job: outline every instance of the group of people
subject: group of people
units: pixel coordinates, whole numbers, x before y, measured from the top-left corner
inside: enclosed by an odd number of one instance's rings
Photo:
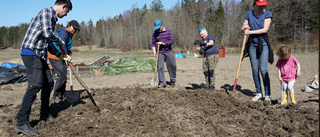
[[[23,41],[21,45],[21,56],[27,72],[27,78],[28,86],[17,115],[17,124],[14,130],[27,135],[35,135],[39,132],[29,124],[30,113],[32,104],[36,98],[37,93],[41,90],[41,99],[40,120],[48,121],[55,120],[50,112],[49,105],[50,95],[54,85],[54,81],[47,63],[47,57],[58,76],[54,89],[54,93],[52,99],[57,102],[64,99],[67,75],[67,63],[71,61],[71,55],[72,37],[75,32],[80,31],[79,23],[75,20],[71,20],[66,27],[59,28],[54,35],[55,26],[58,18],[63,18],[72,8],[72,4],[70,0],[56,0],[53,7],[42,9],[32,20]],[[243,33],[249,36],[244,53],[244,57],[249,56],[252,69],[252,73],[257,94],[252,100],[257,101],[263,98],[259,72],[261,72],[265,94],[265,100],[271,101],[270,81],[268,71],[268,62],[272,64],[274,60],[273,53],[268,37],[268,31],[272,18],[272,13],[264,8],[268,2],[265,0],[254,0],[254,10],[250,11],[245,14],[245,18],[242,29]],[[176,86],[180,85],[176,78],[176,74],[177,66],[172,46],[174,39],[172,30],[163,26],[163,22],[157,19],[154,23],[154,31],[152,35],[152,40],[151,47],[155,56],[158,56],[157,65],[159,79],[158,88],[165,88],[167,84]],[[300,65],[296,58],[292,56],[290,47],[282,46],[277,53],[279,59],[277,63],[279,80],[281,83],[283,91],[283,100],[280,104],[287,104],[287,94],[291,97],[292,103],[296,103],[295,99],[293,86],[296,78],[300,76]],[[198,29],[198,33],[203,42],[199,43],[201,48],[200,53],[203,57],[203,73],[205,77],[205,89],[209,92],[215,91],[215,69],[219,61],[218,50],[215,37],[207,32],[204,26]],[[164,61],[166,65],[171,81],[167,83],[164,76]]]
[[[243,57],[249,57],[251,64],[253,78],[257,94],[252,100],[255,101],[262,99],[262,89],[259,72],[261,73],[265,92],[265,101],[271,101],[270,80],[268,70],[268,61],[271,65],[274,61],[274,57],[267,33],[273,17],[271,12],[264,8],[268,5],[267,0],[254,0],[254,10],[249,11],[245,14],[245,18],[242,29],[241,29],[245,35],[249,35],[244,52]],[[287,96],[289,93],[292,103],[296,103],[295,99],[293,86],[296,78],[301,75],[300,68],[300,64],[296,58],[291,54],[291,48],[287,46],[282,46],[277,52],[278,60],[276,66],[278,69],[279,80],[281,84],[282,91],[284,91],[282,100],[281,104],[287,104]]]
[[[180,85],[176,79],[176,72],[177,68],[174,53],[172,49],[172,44],[174,43],[174,39],[173,34],[171,29],[163,26],[163,22],[160,20],[156,20],[154,23],[154,28],[155,30],[152,35],[152,42],[151,46],[154,54],[154,56],[158,56],[157,65],[159,79],[158,88],[165,88],[167,83],[166,82],[164,74],[164,62],[166,62],[166,66],[170,77],[170,80],[168,84],[176,86]],[[218,53],[218,49],[216,43],[215,38],[212,34],[208,34],[208,33],[204,26],[198,29],[198,33],[202,41],[200,44],[202,53],[203,57],[203,71],[205,78],[205,89],[209,92],[213,92],[215,89],[215,75],[214,70],[216,67],[219,60]]]

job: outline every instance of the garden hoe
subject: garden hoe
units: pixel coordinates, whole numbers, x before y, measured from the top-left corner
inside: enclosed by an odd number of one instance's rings
[[[89,88],[88,88],[80,78],[78,74],[76,72],[72,64],[73,63],[68,62],[68,64],[70,67],[73,73],[76,77],[77,79],[84,88],[85,88],[88,95],[92,103],[97,107],[96,103]]]
[[[238,77],[240,69],[241,63],[242,58],[245,46],[247,35],[244,35],[244,38],[242,47],[240,56],[237,70],[236,75],[235,81],[234,84],[233,91],[235,94],[236,84],[237,86]],[[250,29],[249,27],[248,29]]]
[[[151,79],[151,85],[155,87],[156,86],[158,85],[158,81],[157,74],[158,76],[157,72],[158,74],[158,68],[157,70],[158,66],[158,62],[159,52],[160,45],[158,45],[157,52],[156,63],[155,68],[155,72],[154,79]]]

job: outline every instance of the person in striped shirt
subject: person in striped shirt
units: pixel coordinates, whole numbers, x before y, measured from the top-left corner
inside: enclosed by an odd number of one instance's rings
[[[154,53],[154,56],[157,56],[157,52],[158,46],[159,44],[159,48],[158,67],[157,65],[158,71],[158,77],[159,79],[158,88],[165,88],[166,86],[166,82],[164,72],[164,62],[166,62],[167,69],[170,77],[170,81],[169,84],[172,85],[176,86],[180,85],[176,80],[176,72],[177,68],[175,59],[174,52],[172,49],[172,44],[174,43],[174,39],[172,30],[170,28],[166,28],[163,26],[163,22],[160,20],[156,20],[154,23],[154,28],[155,30],[152,35],[152,42],[151,46]]]
[[[50,94],[52,90],[54,83],[50,70],[47,64],[47,60],[48,42],[56,42],[59,46],[64,44],[63,40],[54,34],[55,26],[59,18],[63,18],[72,9],[72,4],[70,0],[56,0],[56,1],[53,7],[43,9],[39,12],[36,15],[30,22],[29,27],[22,42],[21,47],[21,54],[22,60],[26,68],[28,86],[24,95],[22,101],[20,108],[17,114],[17,123],[14,130],[19,133],[22,133],[26,135],[34,135],[39,134],[37,130],[30,126],[29,119],[31,111],[31,107],[33,103],[36,98],[38,92],[41,90],[41,99],[40,120],[48,121],[51,120],[55,120],[55,118],[51,115],[49,105]]]

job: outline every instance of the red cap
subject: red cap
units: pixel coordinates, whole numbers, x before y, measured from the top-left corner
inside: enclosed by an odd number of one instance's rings
[[[267,1],[268,0],[255,0],[256,5],[260,6],[264,6],[268,4]]]

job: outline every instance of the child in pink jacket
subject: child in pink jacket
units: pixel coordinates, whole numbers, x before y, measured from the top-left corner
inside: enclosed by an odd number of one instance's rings
[[[292,55],[291,54],[291,48],[287,46],[281,46],[279,50],[277,52],[278,58],[279,58],[277,62],[276,67],[278,67],[278,77],[281,83],[283,92],[283,100],[281,103],[281,105],[283,105],[287,104],[287,97],[289,93],[289,95],[292,103],[296,104],[294,93],[294,88],[293,88],[295,81],[295,79],[301,75],[300,70],[300,64],[296,58]]]

